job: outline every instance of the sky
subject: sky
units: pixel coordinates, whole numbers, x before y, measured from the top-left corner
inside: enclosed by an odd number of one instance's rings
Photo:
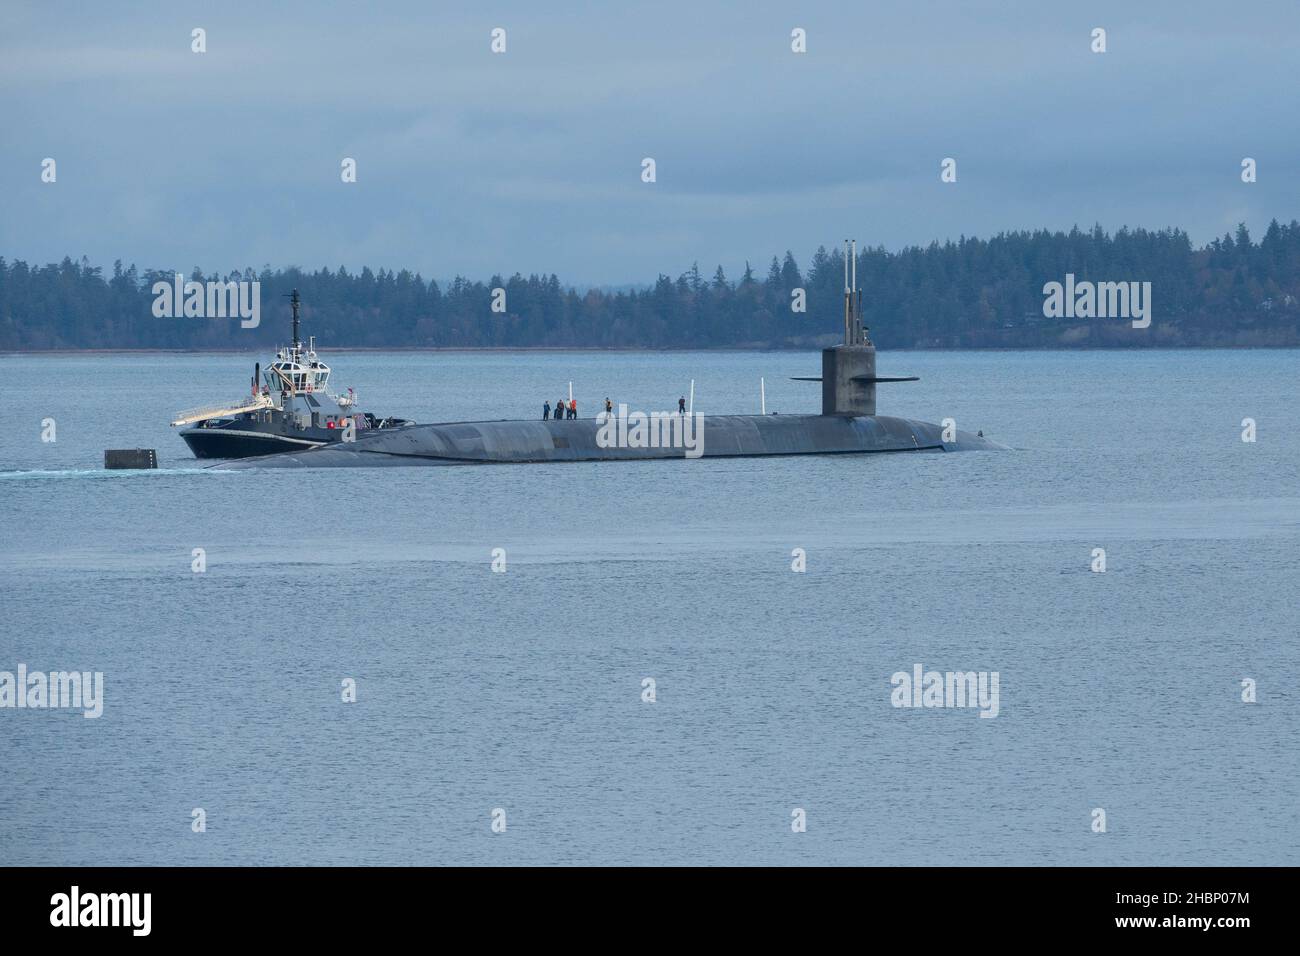
[[[412,269],[431,279],[556,272],[567,285],[623,285],[722,265],[731,279],[791,249],[800,263],[847,237],[888,248],[1015,229],[1181,226],[1198,245],[1245,222],[1258,239],[1270,219],[1300,219],[1299,2],[912,0],[894,2],[414,3],[30,3],[0,4],[0,255],[40,263],[87,256],[93,264],[226,272],[244,266]],[[1257,182],[1241,182],[1245,157],[1257,161]],[[940,181],[945,158],[956,160],[956,182]],[[192,52],[194,28],[206,31],[206,53]],[[806,31],[806,53],[791,51],[794,29]],[[356,161],[356,182],[342,182],[343,159]],[[490,49],[495,28],[505,30],[505,53]],[[55,159],[56,182],[41,181],[46,158]],[[1097,27],[1106,30],[1106,53],[1092,50]],[[645,158],[655,161],[655,182],[642,181]]]

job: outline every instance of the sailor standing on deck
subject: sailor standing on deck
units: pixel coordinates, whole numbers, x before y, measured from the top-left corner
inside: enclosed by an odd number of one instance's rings
[[[570,398],[569,405],[569,413],[568,417],[571,419],[577,419],[576,400]]]
[[[563,400],[559,400],[556,404],[553,415],[554,419],[559,420],[563,419],[565,417],[564,404]]]
[[[686,415],[686,401],[685,397],[679,397],[679,414]]]
[[[608,396],[605,400],[605,408],[606,420],[612,419],[613,415],[613,406],[611,401]]]
[[[548,399],[544,403],[543,416],[543,420],[548,420],[551,415],[551,407]]]

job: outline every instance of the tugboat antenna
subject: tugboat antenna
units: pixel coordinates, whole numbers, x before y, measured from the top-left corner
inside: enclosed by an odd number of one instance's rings
[[[292,334],[293,350],[296,352],[300,350],[299,329],[299,309],[300,301],[299,294],[297,289],[293,289],[290,295],[284,296],[290,298],[292,311]]]

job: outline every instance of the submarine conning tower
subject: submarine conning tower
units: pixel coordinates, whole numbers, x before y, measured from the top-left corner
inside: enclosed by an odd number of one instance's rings
[[[822,350],[822,415],[854,416],[876,416],[876,386],[878,382],[915,381],[916,377],[878,377],[876,373],[876,351],[863,324],[861,292],[856,286],[856,241],[845,239],[845,280],[844,343]]]
[[[824,349],[822,353],[822,415],[872,416],[876,415],[876,355],[874,346],[869,343],[860,345],[844,344]]]
[[[872,416],[876,415],[876,358],[874,345],[869,340],[861,315],[861,294],[856,285],[856,241],[845,239],[844,308],[844,343],[822,351],[822,415]]]

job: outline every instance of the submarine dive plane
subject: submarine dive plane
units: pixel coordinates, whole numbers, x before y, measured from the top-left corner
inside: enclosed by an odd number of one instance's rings
[[[318,359],[311,337],[305,349],[299,339],[299,293],[295,288],[290,295],[292,310],[292,346],[278,350],[275,359],[265,371],[256,363],[249,397],[220,405],[197,408],[179,413],[170,425],[181,428],[180,435],[197,458],[234,459],[272,454],[290,449],[304,450],[343,441],[349,434],[405,427],[414,423],[401,418],[381,418],[355,409],[356,397],[350,388],[344,396],[329,392],[330,367]]]
[[[822,414],[698,415],[699,432],[695,446],[655,441],[652,427],[650,443],[621,440],[636,430],[632,423],[606,419],[604,415],[594,419],[522,421],[512,420],[426,424],[360,433],[353,439],[303,451],[293,451],[212,466],[221,469],[404,466],[660,459],[690,457],[740,457],[932,451],[1003,450],[1007,447],[975,433],[945,429],[937,424],[876,415],[877,384],[917,380],[915,376],[885,377],[876,375],[876,352],[861,317],[861,293],[856,287],[856,244],[846,240],[844,343],[822,351],[822,376],[796,379],[822,382]],[[691,433],[690,423],[677,422],[677,434]],[[680,416],[664,412],[659,424],[669,421]]]

